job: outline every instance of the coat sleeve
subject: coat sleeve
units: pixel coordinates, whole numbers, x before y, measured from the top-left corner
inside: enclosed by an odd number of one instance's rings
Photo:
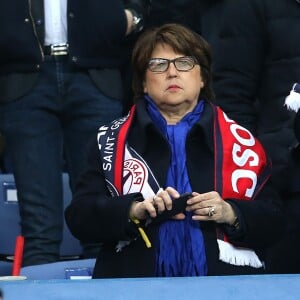
[[[116,197],[112,197],[106,185],[105,179],[102,170],[102,166],[96,138],[90,144],[88,148],[88,156],[87,167],[81,176],[75,188],[74,195],[71,204],[65,209],[65,218],[72,234],[81,241],[94,242],[100,242],[126,240],[134,236],[137,232],[134,224],[129,219],[129,210],[133,201],[141,201],[143,196],[139,193],[130,194]]]
[[[252,200],[239,200],[231,199],[227,201],[233,204],[239,211],[239,215],[244,227],[244,235],[232,240],[232,241],[249,246],[254,248],[258,247],[259,248],[268,246],[277,241],[283,233],[286,227],[286,221],[284,217],[282,203],[278,192],[276,188],[274,188],[272,182],[269,180],[256,197]]]

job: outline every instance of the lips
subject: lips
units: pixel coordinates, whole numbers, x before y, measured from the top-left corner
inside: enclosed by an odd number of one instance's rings
[[[171,85],[169,86],[168,86],[167,90],[174,89],[181,89],[181,87],[177,85]]]

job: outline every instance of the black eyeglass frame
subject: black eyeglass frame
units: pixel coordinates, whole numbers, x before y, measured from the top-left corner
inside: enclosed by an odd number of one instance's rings
[[[173,63],[177,71],[182,72],[187,72],[191,70],[196,66],[194,65],[200,65],[199,61],[193,56],[182,56],[174,59],[158,58],[153,58],[149,59],[148,64],[148,68],[151,72],[156,73],[161,73],[166,72],[169,68],[170,64]],[[153,60],[160,60],[166,62],[167,62],[167,66],[165,70],[161,71],[155,71],[151,69],[151,61],[155,61]],[[193,64],[191,68],[186,70],[177,69],[179,68],[176,65],[176,61],[177,61],[184,58],[188,58]]]

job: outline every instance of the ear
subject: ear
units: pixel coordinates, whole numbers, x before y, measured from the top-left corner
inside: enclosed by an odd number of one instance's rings
[[[146,95],[148,93],[147,88],[144,80],[143,83],[143,90]]]

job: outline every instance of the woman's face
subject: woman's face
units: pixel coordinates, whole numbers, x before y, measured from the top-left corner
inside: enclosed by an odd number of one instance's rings
[[[153,100],[161,111],[167,111],[169,110],[174,111],[178,110],[183,114],[192,111],[197,104],[200,92],[204,85],[204,83],[200,71],[200,65],[195,65],[190,71],[178,71],[175,67],[173,63],[170,63],[169,68],[164,72],[158,73],[153,72],[148,69],[146,71],[144,85],[144,93],[147,93]],[[171,47],[165,44],[158,44],[152,53],[151,58],[159,58],[174,59],[185,55],[181,53],[175,53]]]

